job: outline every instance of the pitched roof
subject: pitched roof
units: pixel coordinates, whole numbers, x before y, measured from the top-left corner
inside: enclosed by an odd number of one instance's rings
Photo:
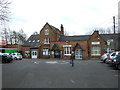
[[[112,34],[100,34],[101,37],[106,41],[109,39],[113,39],[114,37],[114,35]],[[118,35],[117,33],[116,36]]]
[[[77,36],[61,36],[58,41],[84,41],[88,40],[91,35],[81,35]],[[109,39],[113,39],[114,35],[112,34],[98,34],[106,41]],[[116,39],[118,39],[117,36],[118,38],[118,34],[116,34]]]
[[[51,25],[47,22],[46,23],[43,27],[43,29],[46,25],[50,25],[48,26],[53,30],[59,30],[59,29]]]
[[[61,36],[58,41],[85,41],[89,39],[90,35],[82,35],[78,36]]]
[[[40,41],[39,41],[40,39],[40,35],[38,34],[34,35],[31,35],[28,39],[24,44],[23,46],[30,46],[30,48],[38,48],[40,45]]]
[[[79,43],[76,43],[72,50],[73,51],[75,51],[77,47],[81,48],[82,50],[82,48]]]
[[[49,24],[50,27],[54,30],[59,30],[59,29]]]

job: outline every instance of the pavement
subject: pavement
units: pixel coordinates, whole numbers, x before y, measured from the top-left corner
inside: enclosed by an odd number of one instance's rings
[[[100,60],[75,60],[75,66],[73,67],[69,64],[69,60],[65,60],[43,59],[24,59],[22,60],[16,60],[11,63],[7,63],[2,65],[2,87],[5,88],[118,88],[118,70],[115,70],[108,66],[107,64],[100,62]]]

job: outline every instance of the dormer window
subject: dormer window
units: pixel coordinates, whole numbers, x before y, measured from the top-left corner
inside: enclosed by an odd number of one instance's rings
[[[45,31],[45,35],[49,35],[49,30],[47,28]]]

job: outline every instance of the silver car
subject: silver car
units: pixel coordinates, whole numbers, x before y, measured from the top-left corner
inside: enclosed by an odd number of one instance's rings
[[[105,53],[101,56],[100,60],[104,62],[105,63],[108,57],[109,53]]]
[[[107,59],[106,62],[108,64],[112,63],[112,61],[115,57],[116,58],[117,55],[120,54],[120,51],[115,51],[117,52],[113,52],[109,54]]]
[[[19,53],[11,53],[13,59],[18,60],[22,60],[22,55]]]

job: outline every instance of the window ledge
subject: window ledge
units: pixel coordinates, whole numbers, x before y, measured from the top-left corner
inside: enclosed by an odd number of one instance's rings
[[[51,44],[49,43],[43,43],[46,44]]]
[[[71,54],[65,54],[63,55],[70,56],[71,56]]]
[[[91,54],[91,56],[101,56],[101,54]]]

